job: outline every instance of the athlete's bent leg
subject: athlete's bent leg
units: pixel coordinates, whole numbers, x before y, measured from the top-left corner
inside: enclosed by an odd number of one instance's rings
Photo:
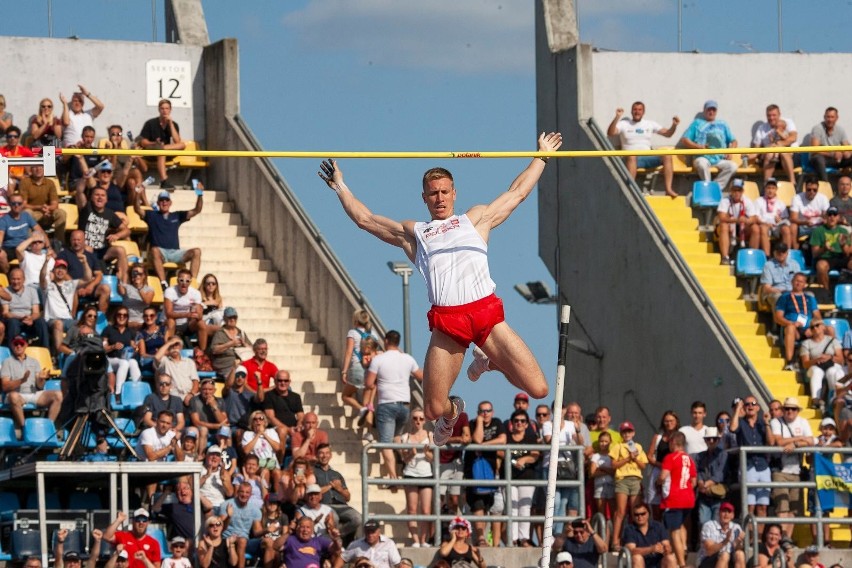
[[[543,373],[534,356],[526,344],[506,322],[501,322],[494,327],[481,348],[490,360],[490,366],[503,372],[511,384],[521,389],[536,399],[544,399],[548,393],[548,385]]]
[[[453,417],[453,408],[449,400],[449,393],[461,369],[466,349],[441,331],[434,328],[425,359],[423,387],[424,393],[424,412],[427,420],[435,420],[445,415],[448,419]]]

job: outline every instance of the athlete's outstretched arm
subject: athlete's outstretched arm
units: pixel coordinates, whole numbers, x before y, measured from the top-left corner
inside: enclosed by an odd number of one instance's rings
[[[497,197],[493,202],[487,205],[474,207],[468,214],[474,224],[480,225],[485,221],[488,229],[496,227],[506,220],[509,216],[529,195],[537,183],[546,166],[546,160],[541,158],[534,158],[530,163],[513,181],[506,192]],[[543,133],[538,137],[538,150],[544,152],[557,151],[562,143],[561,133],[552,132],[547,134]]]
[[[402,248],[411,259],[415,251],[415,242],[413,234],[413,223],[396,221],[383,216],[372,213],[366,206],[355,197],[343,181],[343,174],[336,160],[331,159],[322,162],[318,174],[321,179],[336,193],[346,213],[356,224],[360,228],[388,243]]]

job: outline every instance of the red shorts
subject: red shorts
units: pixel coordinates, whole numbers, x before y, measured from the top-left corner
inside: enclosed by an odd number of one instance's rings
[[[437,329],[451,338],[466,349],[471,342],[481,347],[485,342],[494,326],[505,320],[503,302],[494,293],[484,298],[467,304],[456,306],[433,306],[427,314],[430,331]]]

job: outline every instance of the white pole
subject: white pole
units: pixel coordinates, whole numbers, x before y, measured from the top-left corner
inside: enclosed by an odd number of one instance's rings
[[[551,551],[553,543],[553,522],[557,473],[557,467],[559,447],[559,433],[561,425],[562,407],[566,361],[568,345],[568,327],[571,309],[569,305],[562,305],[560,316],[558,362],[554,398],[554,405],[552,415],[553,425],[550,449],[550,459],[548,471],[548,481],[546,493],[546,502],[543,547],[539,565],[540,568],[548,568],[550,561]]]

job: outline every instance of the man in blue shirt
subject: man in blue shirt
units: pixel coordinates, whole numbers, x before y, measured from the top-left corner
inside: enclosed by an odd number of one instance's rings
[[[5,275],[9,270],[9,261],[16,258],[15,248],[29,237],[31,231],[43,232],[29,212],[23,210],[24,198],[19,195],[12,195],[9,199],[10,212],[4,216],[0,218],[0,256],[0,269]]]
[[[143,211],[141,199],[137,197],[134,203],[134,211],[148,224],[150,244],[150,251],[153,259],[154,269],[163,289],[168,288],[165,279],[164,263],[171,262],[182,264],[189,262],[191,275],[193,279],[197,278],[201,260],[201,252],[200,248],[180,249],[178,232],[180,225],[201,213],[203,205],[203,195],[199,190],[195,206],[192,210],[186,211],[170,212],[171,202],[171,195],[166,191],[161,191],[157,198],[158,210],[151,210]]]
[[[245,568],[245,552],[248,540],[252,536],[260,536],[264,531],[261,523],[262,517],[260,509],[248,505],[252,494],[252,487],[250,483],[244,481],[238,487],[234,497],[225,501],[220,507],[220,518],[223,523],[227,522],[227,528],[223,533],[223,537],[236,536],[235,544],[238,558],[238,568]]]
[[[822,319],[816,300],[812,295],[803,293],[807,283],[807,276],[799,271],[792,277],[792,291],[783,293],[775,304],[774,320],[783,330],[785,366],[783,370],[796,370],[797,364],[794,357],[795,343],[798,339],[811,337],[810,322],[812,318]]]
[[[694,120],[685,133],[681,140],[683,147],[693,149],[705,149],[736,148],[738,144],[728,124],[723,120],[717,119],[718,103],[714,100],[707,100],[704,105],[702,116]],[[696,156],[693,160],[693,167],[703,181],[711,181],[710,169],[713,165],[718,168],[719,172],[716,180],[724,192],[728,183],[738,169],[739,159],[735,160],[735,155],[711,154],[702,156]]]
[[[768,260],[764,266],[760,281],[760,301],[769,306],[770,311],[774,311],[776,303],[783,293],[791,291],[793,276],[802,270],[797,261],[789,258],[789,246],[785,243],[778,240],[773,247],[772,258]]]
[[[630,551],[633,567],[656,568],[663,566],[672,566],[676,563],[668,533],[661,522],[650,519],[648,506],[640,502],[633,507],[633,522],[626,525],[622,539],[625,547]]]

